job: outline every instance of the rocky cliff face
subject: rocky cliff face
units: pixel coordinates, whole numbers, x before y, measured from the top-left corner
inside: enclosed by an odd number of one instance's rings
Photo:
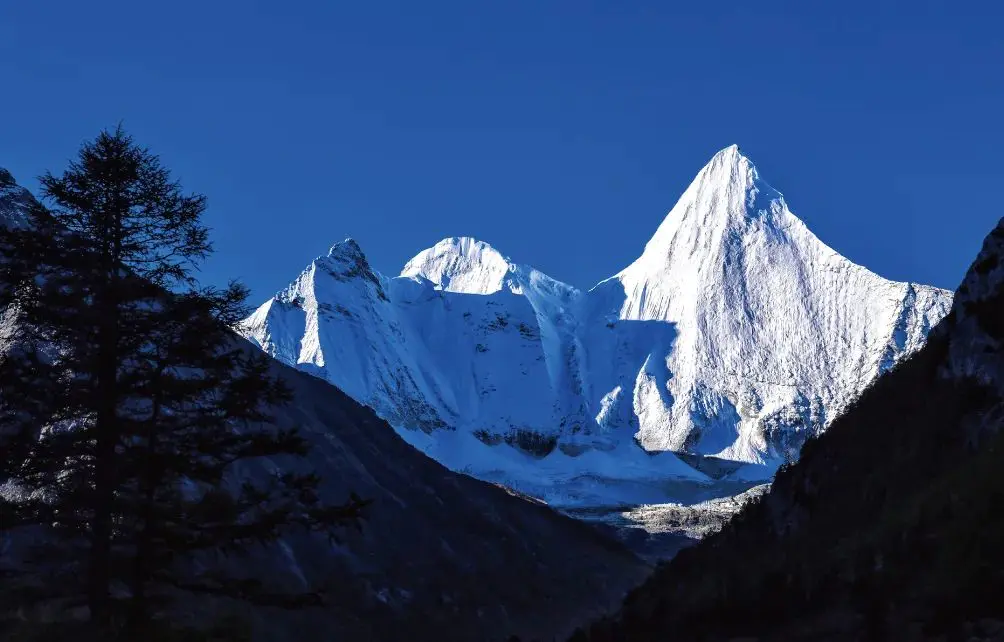
[[[972,377],[988,385],[1000,387],[1004,384],[1004,361],[1001,357],[1001,350],[1004,345],[1004,226],[998,225],[986,239],[980,252],[959,288],[950,315],[938,329],[937,336],[949,338],[949,353],[943,369],[944,376],[955,378]]]

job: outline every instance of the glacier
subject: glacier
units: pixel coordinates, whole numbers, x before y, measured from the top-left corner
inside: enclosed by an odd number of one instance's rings
[[[824,430],[875,378],[924,344],[927,333],[951,307],[952,293],[934,287],[887,280],[846,259],[822,242],[791,212],[782,195],[763,180],[753,163],[734,145],[719,151],[694,179],[656,231],[639,258],[617,274],[584,291],[510,259],[485,242],[463,237],[448,238],[414,256],[394,278],[373,270],[357,242],[347,238],[313,261],[290,285],[259,307],[240,327],[243,335],[280,361],[332,383],[388,421],[408,442],[452,469],[519,490],[559,507],[626,506],[704,501],[737,494],[770,479],[779,465],[795,460],[804,440]]]

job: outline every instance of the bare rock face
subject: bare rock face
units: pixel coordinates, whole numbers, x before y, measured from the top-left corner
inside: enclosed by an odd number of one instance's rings
[[[949,377],[972,377],[986,384],[999,387],[1004,383],[1004,360],[1000,351],[1004,344],[1004,218],[985,239],[982,249],[959,287],[950,315],[938,329],[937,336],[950,337],[948,358],[942,373]]]

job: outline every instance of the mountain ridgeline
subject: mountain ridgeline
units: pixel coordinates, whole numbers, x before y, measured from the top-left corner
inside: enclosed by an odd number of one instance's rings
[[[406,444],[384,420],[327,383],[269,359],[268,374],[291,392],[291,403],[277,407],[266,424],[281,427],[295,426],[309,446],[307,457],[265,456],[241,461],[227,478],[226,488],[270,481],[278,470],[285,475],[316,473],[322,480],[316,492],[323,501],[338,502],[354,492],[369,501],[360,530],[350,528],[332,540],[327,535],[292,529],[276,541],[262,543],[238,555],[198,558],[198,577],[214,574],[257,583],[272,597],[311,594],[318,601],[292,609],[244,603],[211,593],[172,604],[164,641],[175,624],[203,629],[216,622],[236,623],[226,637],[184,638],[281,642],[302,639],[302,631],[322,631],[333,640],[400,640],[404,630],[410,640],[505,640],[515,633],[525,639],[554,639],[566,636],[584,619],[598,617],[616,606],[628,589],[642,581],[650,568],[622,546],[588,526],[500,488],[449,471]],[[84,639],[77,628],[80,611],[47,606],[40,615],[19,606],[27,598],[21,565],[46,538],[0,519],[0,638],[24,640]],[[4,225],[22,226],[35,199],[0,169],[0,216]],[[7,339],[17,336],[16,314],[0,316],[0,359],[19,346]],[[18,500],[6,473],[20,468],[4,449],[5,465],[0,473],[0,500]],[[262,353],[234,334],[234,346],[251,357]],[[40,587],[57,592],[62,586],[50,579]],[[61,638],[55,627],[69,628]]]
[[[678,555],[629,596],[620,614],[579,633],[574,640],[726,640],[737,638],[767,641],[822,640],[1004,640],[1004,465],[1004,322],[1004,219],[989,235],[958,291],[950,314],[933,330],[926,346],[873,384],[823,435],[806,443],[798,463],[779,470],[769,495],[749,506],[722,531]]]
[[[813,235],[734,145],[721,151],[700,171],[635,262],[586,292],[566,285],[471,238],[447,238],[415,256],[396,278],[377,273],[352,239],[339,243],[239,325],[227,350],[274,357],[261,373],[286,387],[292,399],[262,420],[263,428],[296,427],[307,445],[302,458],[278,453],[242,461],[227,474],[226,484],[263,483],[275,475],[317,474],[316,498],[336,504],[354,493],[368,501],[362,526],[336,535],[288,531],[236,558],[200,557],[199,570],[252,580],[278,595],[316,595],[318,601],[290,610],[218,597],[177,602],[171,620],[200,623],[235,616],[255,639],[281,642],[312,631],[351,640],[539,640],[572,637],[576,640],[756,640],[962,639],[996,636],[1004,597],[1004,475],[1001,470],[1004,373],[1004,221],[992,232],[956,295],[929,286],[888,281],[842,257]],[[601,531],[554,510],[684,522],[683,531],[709,537],[655,570]],[[0,226],[22,227],[35,199],[0,169]],[[0,579],[14,571],[34,541],[34,533],[0,525]],[[20,585],[0,582],[0,635],[21,634]],[[18,347],[16,314],[0,313],[0,356]],[[0,479],[0,499],[11,501],[8,479]],[[716,514],[714,529],[697,515]],[[633,586],[619,613],[608,616]]]
[[[395,278],[374,271],[354,240],[339,242],[248,319],[244,334],[274,358],[331,382],[390,422],[406,439],[450,467],[511,486],[555,504],[664,502],[686,500],[691,487],[712,487],[711,461],[736,483],[768,480],[780,464],[794,460],[804,440],[826,428],[874,379],[923,345],[928,331],[949,311],[951,293],[923,285],[888,281],[847,260],[816,238],[736,146],[719,151],[694,179],[634,263],[585,292],[508,259],[486,243],[467,238],[448,238],[415,256]],[[586,476],[602,480],[603,491],[581,487]],[[538,460],[537,465],[514,456],[513,449]],[[644,453],[669,455],[646,460]]]

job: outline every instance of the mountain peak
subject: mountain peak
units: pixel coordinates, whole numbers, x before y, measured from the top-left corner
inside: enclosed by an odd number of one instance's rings
[[[726,184],[748,180],[753,181],[760,180],[755,166],[751,160],[741,152],[738,145],[734,144],[718,151],[698,174],[694,182],[705,181],[711,181]]]
[[[16,185],[16,182],[13,176],[7,169],[0,167],[0,188],[3,188],[11,186]]]
[[[718,151],[713,157],[713,159],[721,157],[722,158],[746,158],[741,152],[738,144],[732,144]]]
[[[794,217],[787,208],[781,193],[762,180],[753,162],[734,144],[717,152],[698,173],[660,225],[646,247],[642,257],[647,265],[651,262],[661,265],[672,255],[679,259],[686,255],[696,259],[705,258],[715,251],[715,246],[743,233],[753,219],[766,219],[767,228],[779,224],[778,217]]]
[[[504,280],[511,267],[510,261],[489,244],[470,237],[450,237],[440,241],[432,247],[422,251],[406,263],[401,273],[402,278],[420,276],[436,284],[440,289],[448,291],[475,294],[489,294],[502,290]]]
[[[716,152],[696,176],[695,181],[702,176],[710,177],[711,173],[720,178],[725,178],[732,174],[734,169],[742,174],[754,167],[753,162],[745,155],[741,151],[737,144],[732,144]]]
[[[336,243],[329,248],[328,256],[333,258],[344,257],[349,257],[356,258],[360,257],[365,258],[360,246],[353,238],[348,237],[342,241]]]
[[[371,268],[366,257],[357,242],[351,238],[346,239],[333,245],[330,249],[327,256],[319,258],[315,263],[324,267],[325,272],[338,280],[346,280],[358,277],[362,277],[380,287],[379,278]]]
[[[732,145],[713,155],[682,196],[636,263],[585,293],[556,281],[526,265],[513,263],[489,244],[467,237],[445,238],[408,261],[398,278],[386,278],[347,261],[325,257],[309,268],[296,287],[308,315],[275,305],[254,325],[257,344],[291,364],[328,379],[399,427],[409,441],[445,464],[543,496],[548,502],[618,503],[635,494],[635,473],[646,480],[706,478],[674,456],[635,459],[643,451],[669,451],[733,461],[732,481],[768,479],[780,463],[794,459],[804,440],[820,431],[883,372],[924,344],[927,332],[948,310],[950,295],[932,288],[888,281],[837,255],[791,214],[778,193],[760,180],[750,160]],[[487,450],[503,443],[550,460],[537,470],[505,449]],[[342,258],[358,247],[346,240],[331,253]],[[583,475],[629,482],[582,484]]]
[[[0,168],[0,227],[22,227],[27,225],[26,213],[36,201],[28,190],[18,185],[10,172],[4,168]]]

